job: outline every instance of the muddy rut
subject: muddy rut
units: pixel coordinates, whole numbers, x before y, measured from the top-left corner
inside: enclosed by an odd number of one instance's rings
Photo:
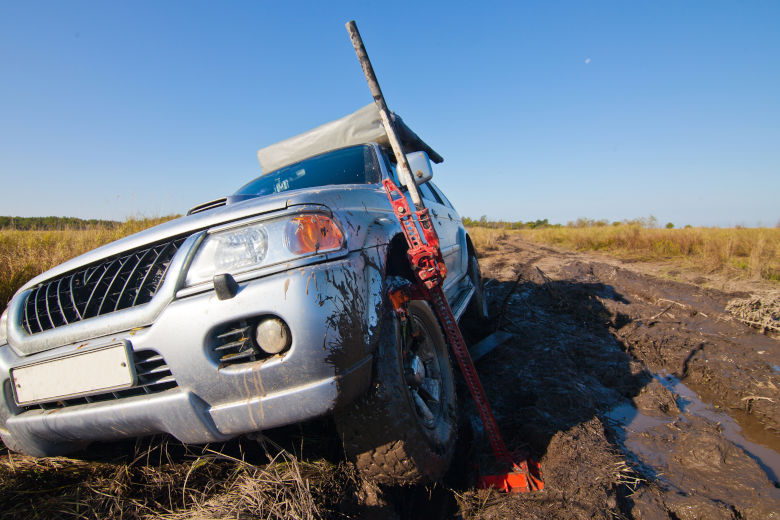
[[[736,518],[780,518],[780,454],[780,349],[776,340],[736,320],[724,309],[731,299],[745,296],[657,278],[618,261],[566,252],[508,237],[480,259],[493,318],[487,329],[509,331],[513,337],[476,363],[510,446],[525,448],[541,460],[547,487],[541,494],[507,497],[483,491],[459,494],[461,513],[468,518],[630,518],[653,519]],[[466,402],[475,435],[476,458],[486,458],[474,409]],[[486,331],[466,331],[474,336]]]

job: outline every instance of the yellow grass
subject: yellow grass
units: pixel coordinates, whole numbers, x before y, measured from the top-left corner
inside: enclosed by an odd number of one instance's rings
[[[519,232],[515,230],[495,229],[475,226],[467,228],[473,244],[478,254],[490,251],[494,251],[499,249],[501,241],[507,237],[510,233],[515,234]]]
[[[132,219],[115,226],[97,226],[85,229],[40,230],[26,231],[7,229],[0,230],[0,305],[5,306],[15,291],[31,278],[42,272],[67,260],[107,243],[166,221],[173,217],[164,217],[149,219]]]
[[[516,233],[526,239],[580,251],[601,251],[625,258],[650,261],[676,260],[683,261],[691,267],[706,272],[724,272],[735,277],[771,280],[780,283],[780,228],[727,228],[657,229],[625,224],[616,226],[586,227],[553,227],[533,229],[511,230],[470,227],[469,232],[478,252],[485,252],[500,249],[502,239]],[[32,277],[58,264],[104,244],[168,220],[172,217],[149,219],[133,219],[116,226],[96,226],[91,228],[36,231],[0,230],[0,305],[4,306],[16,290]]]
[[[600,251],[629,259],[647,261],[684,261],[689,267],[709,273],[722,272],[735,277],[780,281],[780,228],[709,228],[657,229],[625,224],[614,226],[588,227],[553,227],[534,229],[504,230],[475,227],[468,229],[477,250],[482,251],[497,249],[502,238],[517,233],[525,239],[579,251]]]

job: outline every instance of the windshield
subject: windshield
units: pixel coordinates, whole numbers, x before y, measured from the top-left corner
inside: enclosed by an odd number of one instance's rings
[[[368,145],[358,145],[325,153],[279,169],[259,177],[240,188],[234,195],[265,195],[299,189],[330,185],[379,183],[381,179],[381,173],[372,147]]]

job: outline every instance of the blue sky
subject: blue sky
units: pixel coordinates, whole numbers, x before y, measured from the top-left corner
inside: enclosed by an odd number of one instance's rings
[[[15,2],[1,0],[0,19],[0,215],[55,215],[118,219],[174,213],[231,192],[260,173],[256,149],[348,113],[372,101],[343,24],[356,18],[389,104],[445,158],[434,178],[464,216],[512,220],[548,219],[561,223],[581,217],[615,220],[655,215],[661,223],[704,225],[776,225],[780,215],[780,2],[375,2]]]

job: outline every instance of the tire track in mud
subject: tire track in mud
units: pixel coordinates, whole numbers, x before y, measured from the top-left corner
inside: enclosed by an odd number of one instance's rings
[[[724,307],[735,295],[661,279],[622,266],[508,237],[498,250],[480,259],[483,275],[491,278],[486,289],[494,318],[489,328],[513,332],[514,338],[477,363],[509,446],[527,446],[542,462],[547,488],[541,493],[507,498],[488,491],[466,492],[458,497],[464,518],[473,518],[667,518],[776,518],[780,509],[780,492],[775,481],[778,474],[726,437],[716,414],[695,415],[685,399],[661,375],[671,375],[741,422],[745,434],[776,449],[778,427],[779,343],[730,318]],[[473,423],[479,440],[479,421]]]

